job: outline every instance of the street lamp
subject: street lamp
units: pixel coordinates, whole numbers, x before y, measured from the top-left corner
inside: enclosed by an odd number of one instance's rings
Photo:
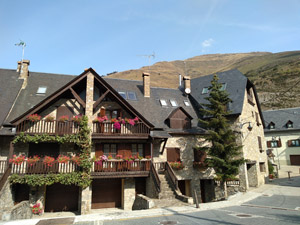
[[[247,129],[250,131],[253,129],[253,125],[252,127],[251,122],[246,122],[240,125],[240,129],[242,129],[242,128],[245,124],[249,124],[248,125]]]
[[[278,144],[277,140],[276,140],[277,136],[272,136],[272,142],[275,142],[276,141],[276,145],[275,145],[277,156],[278,166],[279,171],[280,169],[280,164],[278,150]],[[280,141],[280,136],[278,136],[278,137]]]

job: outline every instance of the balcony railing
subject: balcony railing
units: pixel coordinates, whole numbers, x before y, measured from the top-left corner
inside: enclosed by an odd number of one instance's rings
[[[0,175],[3,174],[4,174],[5,170],[6,169],[8,165],[8,161],[6,160],[0,160]]]
[[[32,165],[31,165],[25,161],[21,164],[20,165],[12,164],[12,168],[11,173],[16,174],[44,174],[53,173],[57,174],[58,173],[69,173],[77,171],[79,171],[79,167],[75,162],[71,161],[64,163],[55,162],[50,166],[46,164],[45,165],[41,159],[40,161],[38,161]]]
[[[151,160],[123,161],[113,160],[115,161],[110,161],[94,162],[93,165],[92,172],[91,176],[102,177],[114,177],[139,176],[148,176],[151,166]]]
[[[112,122],[104,122],[100,123],[97,122],[93,123],[93,132],[94,134],[103,135],[113,135],[117,136],[122,135],[126,136],[139,135],[149,135],[150,131],[150,130],[144,123],[140,122],[136,123],[138,124],[132,125],[127,123],[123,124],[120,124],[120,129],[118,129],[114,128],[114,123]]]
[[[56,135],[71,134],[75,134],[79,132],[79,124],[73,121],[68,121],[64,122],[58,121],[57,120],[46,122],[48,121],[41,120],[36,122],[28,121],[30,120],[25,120],[18,124],[16,130],[17,134],[22,132],[28,134],[43,134],[43,133]]]

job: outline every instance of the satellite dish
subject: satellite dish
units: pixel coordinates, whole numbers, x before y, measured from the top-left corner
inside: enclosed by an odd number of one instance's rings
[[[190,94],[191,92],[190,88],[186,88],[185,91],[186,94]]]

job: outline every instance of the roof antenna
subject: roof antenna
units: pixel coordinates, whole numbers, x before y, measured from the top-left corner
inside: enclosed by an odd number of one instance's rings
[[[152,56],[154,60],[155,57],[155,52],[152,53],[154,54],[148,55],[137,55],[143,57],[147,57],[148,59],[148,72],[150,72],[150,70],[151,58]]]
[[[184,59],[183,63],[184,61],[184,76],[188,75],[187,74],[186,69],[186,61]]]
[[[24,55],[24,50],[26,46],[26,43],[24,41],[20,40],[20,42],[14,45],[17,46],[22,46],[22,61],[23,63]]]

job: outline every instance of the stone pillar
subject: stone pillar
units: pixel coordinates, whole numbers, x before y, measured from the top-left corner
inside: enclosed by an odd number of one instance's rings
[[[245,191],[249,189],[248,175],[247,172],[247,164],[246,163],[242,164],[239,168],[239,173],[240,187],[240,191]]]
[[[87,75],[86,95],[86,105],[85,114],[88,118],[89,121],[88,124],[90,128],[91,130],[92,128],[93,122],[92,124],[93,118],[93,113],[94,95],[94,76],[93,74],[89,72]]]
[[[196,202],[195,191],[196,189],[196,192],[199,204],[201,203],[201,196],[200,181],[198,178],[194,178],[196,179],[192,179],[191,182],[191,190],[192,194],[191,192],[194,201],[194,205]]]
[[[144,93],[144,97],[150,97],[150,74],[148,73],[143,73],[143,85]]]
[[[135,200],[135,179],[133,178],[128,178],[124,179],[123,203],[123,209],[126,210],[132,210],[133,205]]]
[[[80,212],[82,215],[85,214],[89,214],[91,210],[92,198],[92,187],[90,184],[90,186],[86,188],[81,190],[81,194],[79,199],[80,203]]]

